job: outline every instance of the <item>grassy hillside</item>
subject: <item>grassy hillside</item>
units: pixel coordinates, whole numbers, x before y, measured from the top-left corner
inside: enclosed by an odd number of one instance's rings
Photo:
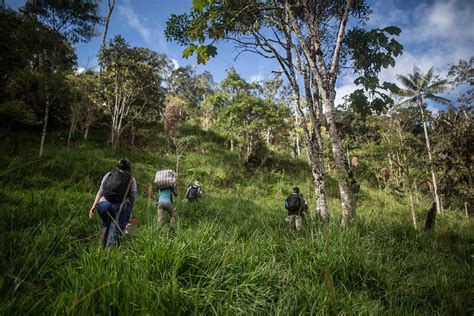
[[[473,314],[473,223],[456,214],[439,215],[435,234],[428,234],[412,229],[407,202],[362,184],[358,200],[358,220],[352,227],[342,228],[337,224],[339,203],[333,181],[329,181],[332,222],[325,229],[313,218],[306,219],[303,233],[295,234],[287,229],[283,201],[293,185],[298,185],[314,205],[310,176],[304,161],[289,159],[273,153],[265,166],[253,171],[246,170],[236,153],[226,150],[222,137],[188,127],[188,150],[179,160],[181,194],[176,205],[178,219],[175,237],[166,226],[157,226],[152,181],[156,169],[176,166],[176,151],[164,143],[163,138],[145,130],[140,134],[142,150],[135,149],[112,154],[100,138],[85,145],[79,142],[68,152],[64,147],[63,134],[53,134],[44,159],[36,160],[36,135],[20,132],[20,157],[9,157],[10,144],[5,141],[0,151],[0,249],[2,256],[0,263],[0,315],[21,314],[137,314],[160,315],[191,314],[341,314]],[[134,214],[140,221],[135,236],[127,238],[119,249],[98,250],[98,218],[88,221],[87,214],[103,174],[113,169],[117,158],[124,156],[132,160],[133,173],[139,184],[139,194]],[[183,204],[184,188],[196,178],[203,184],[204,198],[196,205]],[[417,216],[422,221],[429,202],[421,200]]]

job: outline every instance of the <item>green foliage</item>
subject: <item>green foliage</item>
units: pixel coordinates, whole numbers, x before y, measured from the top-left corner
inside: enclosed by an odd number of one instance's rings
[[[101,49],[99,59],[103,69],[100,76],[100,85],[102,97],[106,104],[107,115],[111,117],[111,138],[113,148],[117,147],[121,135],[124,129],[142,115],[155,116],[161,112],[165,95],[162,85],[165,74],[169,73],[172,63],[165,55],[161,55],[146,48],[131,47],[122,36],[117,35],[110,42],[108,46]]]
[[[405,98],[399,103],[419,106],[424,106],[423,99],[428,99],[435,102],[447,105],[451,105],[451,101],[443,97],[439,96],[435,94],[441,93],[447,90],[447,79],[441,79],[438,75],[434,75],[434,71],[432,66],[426,73],[421,73],[420,69],[416,65],[413,69],[413,73],[406,76],[402,75],[396,76],[403,86],[403,89],[398,89],[398,95]]]
[[[14,100],[12,101],[7,101],[0,104],[0,116],[2,123],[6,126],[10,127],[14,124],[29,125],[34,125],[38,123],[35,114],[30,107],[28,107],[25,103],[21,101]]]
[[[179,183],[181,189],[198,178],[203,185],[204,197],[196,204],[184,204],[180,195],[176,203],[178,221],[175,238],[171,236],[166,226],[157,226],[155,205],[149,202],[148,189],[157,167],[170,166],[175,156],[153,155],[138,150],[118,153],[130,158],[140,188],[134,215],[139,221],[135,236],[126,238],[120,248],[107,251],[97,250],[98,219],[87,221],[87,213],[102,175],[114,167],[117,158],[94,144],[69,150],[48,148],[49,158],[32,163],[30,151],[14,161],[4,155],[3,148],[0,157],[2,190],[0,204],[5,213],[0,220],[0,238],[2,281],[0,292],[0,309],[2,314],[225,314],[294,314],[357,313],[380,314],[441,313],[468,313],[472,310],[471,289],[472,270],[469,266],[473,224],[451,213],[439,218],[438,231],[431,235],[415,231],[409,226],[407,205],[384,192],[363,186],[360,202],[360,219],[353,227],[343,228],[335,222],[324,228],[310,216],[306,219],[303,233],[295,234],[287,229],[282,202],[292,186],[298,185],[314,208],[310,177],[305,166],[293,160],[277,160],[276,165],[282,170],[262,169],[250,172],[241,167],[236,154],[205,140],[204,133],[188,126],[185,131],[200,135],[199,150],[208,149],[207,156],[193,150],[183,155]],[[416,211],[421,220],[427,203],[423,202]],[[339,202],[333,197],[328,200],[334,213]],[[30,147],[26,133],[24,147]]]
[[[173,70],[166,79],[168,88],[168,92],[173,94],[184,100],[188,106],[188,110],[193,111],[201,104],[205,96],[211,94],[215,87],[215,83],[212,74],[207,71],[200,74],[196,74],[194,68],[189,65],[184,67],[179,67]]]
[[[446,197],[446,206],[457,209],[463,209],[466,203],[469,210],[474,204],[474,194],[471,189],[472,184],[473,166],[472,155],[474,139],[473,108],[461,106],[457,108],[451,106],[445,111],[441,111],[433,121],[433,130],[432,135],[435,142],[434,153],[437,168],[441,175],[440,191]]]
[[[95,0],[76,1],[72,0],[31,0],[26,2],[25,6],[21,9],[24,14],[33,16],[43,24],[48,26],[65,39],[74,43],[81,41],[86,42],[90,40],[93,36],[97,35],[95,28],[96,24],[101,23],[101,18],[99,15],[99,2]]]
[[[369,31],[359,28],[354,28],[349,31],[345,39],[345,43],[348,48],[347,54],[352,56],[354,71],[362,75],[354,80],[354,84],[362,86],[364,89],[358,89],[349,95],[348,101],[352,109],[365,116],[375,113],[385,113],[394,103],[388,92],[395,93],[398,88],[394,84],[386,82],[379,83],[378,75],[382,68],[394,67],[395,63],[395,58],[402,53],[403,46],[394,39],[387,36],[398,36],[401,32],[400,28],[394,26],[390,26],[383,29],[374,29]]]

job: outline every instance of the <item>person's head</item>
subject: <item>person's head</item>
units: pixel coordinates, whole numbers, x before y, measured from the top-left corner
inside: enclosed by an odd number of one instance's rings
[[[299,188],[298,187],[294,187],[292,190],[292,193],[295,194],[299,194],[300,192]]]
[[[196,180],[194,183],[194,185],[200,187],[201,186],[200,182]]]
[[[117,169],[121,170],[119,171],[123,171],[130,172],[131,170],[131,164],[129,160],[124,158],[121,158],[117,163]]]

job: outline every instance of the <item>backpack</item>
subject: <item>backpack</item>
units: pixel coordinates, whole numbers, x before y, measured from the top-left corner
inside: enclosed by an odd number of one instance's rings
[[[192,185],[188,190],[186,198],[189,201],[194,201],[198,198],[199,194],[199,187]]]
[[[292,212],[296,212],[300,211],[301,205],[301,198],[300,196],[296,194],[292,194],[287,198],[286,203],[287,209]]]
[[[129,188],[129,184],[131,180],[131,175],[126,172],[113,171],[115,172],[111,172],[105,181],[103,189],[103,196],[110,202],[114,203],[118,203],[122,202],[125,198],[125,196],[128,192]]]
[[[171,187],[175,187],[177,179],[177,175],[174,171],[170,169],[165,169],[167,170],[163,170],[157,171],[155,177],[154,182],[157,186],[158,189],[166,188]]]

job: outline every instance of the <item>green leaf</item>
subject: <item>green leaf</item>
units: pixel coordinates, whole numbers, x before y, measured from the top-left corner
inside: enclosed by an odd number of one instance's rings
[[[217,54],[217,49],[216,47],[212,45],[208,45],[207,48],[207,54],[211,57],[215,57]]]
[[[183,50],[182,57],[187,59],[188,58],[193,54],[196,49],[196,46],[195,45],[191,45],[189,46]]]
[[[388,90],[392,93],[396,94],[399,93],[400,89],[396,84],[388,82],[383,82],[382,87],[384,88],[382,89]]]
[[[401,32],[401,29],[399,27],[395,26],[389,26],[382,29],[382,32],[386,32],[390,34],[390,35],[394,35],[399,36]]]
[[[194,10],[199,11],[203,11],[205,7],[206,3],[206,0],[193,0],[192,2],[192,6]]]

